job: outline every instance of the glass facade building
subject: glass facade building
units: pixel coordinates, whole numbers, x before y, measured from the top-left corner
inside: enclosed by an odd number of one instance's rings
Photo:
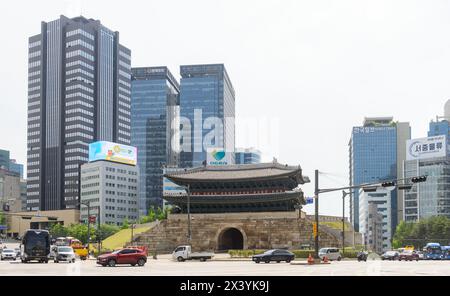
[[[404,209],[405,207],[405,221],[416,221],[424,218],[428,218],[434,216],[446,216],[450,218],[450,157],[444,157],[416,160],[405,161],[404,168],[404,172],[405,178],[415,177],[416,176],[427,175],[427,181],[413,186],[411,190],[406,191]]]
[[[20,175],[21,179],[23,179],[24,175],[24,168],[23,164],[21,164],[17,163],[17,161],[13,159],[10,160],[9,169],[11,171],[17,173]]]
[[[429,126],[428,137],[430,137],[442,135],[446,135],[449,142],[450,140],[450,124],[447,120],[443,120],[441,121],[434,121],[430,122]]]
[[[259,150],[253,149],[241,149],[237,148],[235,154],[235,164],[257,164],[261,162],[261,153]]]
[[[80,165],[88,161],[88,144],[100,140],[130,145],[131,51],[119,43],[119,33],[107,29],[99,21],[82,17],[68,18],[62,15],[59,19],[41,24],[41,33],[29,38],[28,65],[28,127],[27,150],[27,210],[58,210],[79,207],[80,175]]]
[[[402,164],[406,156],[405,150],[406,140],[410,138],[410,129],[408,123],[394,123],[392,117],[384,118],[366,118],[364,122],[363,126],[355,127],[353,129],[349,146],[349,158],[350,186],[387,180],[397,179],[401,175],[402,169]],[[359,192],[357,188],[351,191],[350,215],[356,231],[359,231],[360,217],[361,216],[360,209]],[[390,193],[391,218],[389,216],[391,229],[390,234],[394,230],[399,220],[398,197],[399,192],[395,190]],[[403,199],[400,203],[403,205]]]
[[[404,166],[404,174],[405,178],[417,176],[427,175],[427,181],[423,183],[419,183],[413,186],[412,189],[405,192],[404,209],[405,207],[404,217],[405,221],[416,221],[424,218],[428,218],[434,216],[446,216],[450,218],[450,158],[448,154],[449,145],[447,148],[447,156],[443,157],[438,157],[405,161]],[[450,125],[446,119],[441,121],[432,121],[429,126],[428,137],[440,136],[443,135],[447,136],[447,142],[450,137]]]
[[[4,150],[0,149],[0,168],[9,169],[10,161],[10,151],[6,150]]]
[[[179,140],[178,136],[179,128],[179,85],[167,67],[132,68],[132,99],[131,108],[132,112],[131,121],[132,145],[137,147],[138,153],[138,163],[140,170],[139,199],[141,213],[145,215],[151,206],[163,207],[163,170],[165,166],[177,166],[179,161]]]
[[[201,166],[206,160],[206,153],[207,149],[212,147],[223,148],[234,155],[235,143],[235,127],[234,123],[235,115],[235,92],[230,79],[223,64],[212,64],[208,65],[189,65],[180,67],[181,81],[180,107],[181,145],[181,167],[194,167]]]

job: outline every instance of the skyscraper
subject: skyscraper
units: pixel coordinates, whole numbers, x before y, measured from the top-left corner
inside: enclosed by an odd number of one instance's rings
[[[3,168],[7,170],[9,169],[10,161],[10,151],[6,150],[0,149],[0,168]]]
[[[235,151],[235,164],[257,164],[261,162],[261,152],[258,150],[253,148],[249,148],[243,149],[238,147]]]
[[[365,118],[363,126],[354,127],[352,133],[349,145],[349,156],[350,186],[381,181],[386,180],[395,179],[402,176],[403,162],[406,156],[405,147],[407,139],[410,139],[410,130],[409,123],[402,123],[394,122],[392,117],[381,117],[377,118]],[[392,228],[394,230],[398,222],[398,217],[403,215],[402,210],[402,206],[399,209],[398,204],[403,205],[403,192],[395,190],[391,194],[391,222]],[[359,231],[359,190],[351,190],[351,206],[350,213],[355,230]]]
[[[41,25],[41,33],[29,38],[28,77],[28,123],[27,208],[34,210],[55,210],[79,207],[79,166],[88,160],[88,144],[97,140],[102,140],[126,144],[130,144],[131,52],[119,43],[119,33],[112,31],[104,26],[99,21],[82,17],[69,18],[62,16],[58,19]]]
[[[140,170],[139,201],[141,214],[145,214],[151,206],[162,206],[163,188],[163,167],[168,166],[176,166],[179,161],[179,140],[178,136],[179,128],[179,84],[170,72],[167,67],[146,67],[142,68],[133,68],[132,70],[131,135],[132,145],[138,148],[138,163]]]
[[[405,192],[404,209],[404,219],[408,222],[414,221],[435,216],[446,216],[450,218],[450,159],[448,151],[448,135],[438,135],[430,137],[415,139],[408,141],[406,149],[407,157],[404,163],[404,178],[410,178],[420,176],[427,176],[426,182],[416,184],[409,190]]]
[[[234,158],[235,136],[235,127],[234,123],[235,113],[235,92],[230,79],[223,64],[211,64],[207,65],[188,65],[180,67],[181,81],[180,109],[181,119],[181,167],[194,167],[201,166],[206,159],[207,148],[215,147],[225,149],[227,153],[231,153]]]
[[[23,180],[24,177],[24,173],[23,175],[24,169],[23,164],[19,164],[15,159],[11,159],[9,165],[9,169],[10,171],[18,173]]]
[[[437,116],[436,121],[431,121],[429,125],[428,137],[410,140],[405,150],[407,157],[404,163],[404,177],[407,178],[424,175],[428,176],[426,182],[416,184],[409,190],[405,192],[404,207],[404,220],[410,222],[434,216],[445,216],[450,217],[450,157],[449,153],[450,135],[450,99],[445,103],[444,112],[444,116]]]

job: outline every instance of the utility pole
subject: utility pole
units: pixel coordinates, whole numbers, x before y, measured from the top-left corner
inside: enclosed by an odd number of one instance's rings
[[[313,230],[314,234],[315,248],[315,256],[318,260],[319,246],[319,193],[327,193],[344,190],[351,190],[350,193],[345,193],[345,195],[351,194],[351,191],[355,189],[362,189],[367,192],[371,192],[376,191],[378,187],[388,187],[397,186],[399,190],[410,190],[413,184],[419,183],[427,181],[427,175],[418,176],[409,178],[397,179],[381,182],[366,183],[358,185],[337,188],[319,189],[319,171],[315,169],[315,197],[314,195],[315,203],[315,221]],[[344,221],[345,217],[345,212],[343,209],[343,230],[345,230],[345,225]],[[404,184],[397,184],[401,181],[404,181]],[[343,208],[345,208],[345,204],[343,200]],[[344,245],[344,233],[343,235],[343,247]],[[354,236],[355,234],[354,230],[353,232]],[[410,182],[412,183],[405,183]]]
[[[191,227],[191,222],[190,205],[190,185],[188,185],[187,188],[187,203],[188,221],[188,240],[189,246],[191,243],[192,236]]]
[[[318,181],[319,175],[319,171],[315,169],[315,197],[314,195],[315,201],[315,219],[314,232],[315,252],[315,258],[318,259],[319,257],[319,179]]]

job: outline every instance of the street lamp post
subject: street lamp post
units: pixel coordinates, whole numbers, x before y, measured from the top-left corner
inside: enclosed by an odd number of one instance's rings
[[[350,193],[343,190],[342,193],[342,256],[345,257],[345,197],[350,194]]]
[[[134,230],[135,224],[132,223],[131,226],[131,241],[130,242],[132,246],[133,244]]]
[[[87,221],[88,225],[88,229],[87,233],[88,237],[88,244],[87,242],[88,247],[88,251],[89,253],[90,243],[90,201],[84,201],[86,202],[81,202],[79,203],[88,207],[88,217]]]

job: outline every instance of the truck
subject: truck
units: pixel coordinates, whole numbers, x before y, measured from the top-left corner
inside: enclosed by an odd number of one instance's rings
[[[67,246],[72,247],[76,255],[82,260],[86,260],[89,256],[89,254],[87,246],[83,246],[80,240],[77,239],[73,237],[58,237],[55,243],[56,247],[61,246]]]
[[[209,259],[210,259],[214,256],[214,252],[192,252],[192,247],[188,245],[181,245],[183,246],[179,246],[173,251],[172,256],[173,260],[175,260],[179,262],[182,262],[186,260],[199,260],[203,262],[204,262]]]

